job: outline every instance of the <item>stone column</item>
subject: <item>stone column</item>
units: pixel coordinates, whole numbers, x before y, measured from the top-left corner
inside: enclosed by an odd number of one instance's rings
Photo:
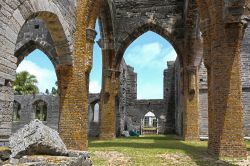
[[[86,150],[87,147],[86,124],[84,116],[85,115],[84,111],[77,109],[78,108],[76,103],[74,102],[76,95],[75,91],[73,89],[72,82],[74,78],[73,73],[73,66],[58,66],[57,69],[58,81],[59,91],[60,101],[59,128],[59,132],[62,139],[66,145],[68,149],[82,150]]]
[[[219,16],[215,17],[216,24],[212,24],[209,36],[211,36],[211,41],[210,67],[208,68],[209,88],[209,104],[212,106],[209,106],[209,124],[209,152],[221,158],[246,158],[247,154],[246,147],[244,140],[244,132],[243,125],[244,121],[243,116],[243,110],[241,100],[242,94],[241,75],[240,50],[244,33],[244,25],[245,21],[241,18],[245,18],[242,12],[246,11],[243,6],[245,2],[241,1],[238,2],[234,1],[225,1],[225,4],[222,17]]]
[[[214,132],[209,139],[209,151],[214,154],[218,155],[220,157],[246,157],[246,146],[244,142],[243,117],[243,113],[241,100],[242,86],[241,88],[240,55],[240,51],[243,34],[243,24],[239,23],[230,24],[216,27],[214,28],[221,28],[221,32],[226,34],[221,36],[215,33],[216,37],[212,48],[212,59],[211,68],[209,72],[209,91],[211,91],[212,96],[209,95],[210,100],[209,104],[212,104],[212,112],[210,113],[209,120],[210,126],[211,128],[209,132]],[[218,47],[216,43],[221,45]]]
[[[88,129],[88,86],[89,72],[91,68],[91,62],[92,56],[89,45],[89,41],[94,39],[91,39],[92,33],[88,34],[86,19],[86,7],[88,7],[88,1],[80,0],[77,1],[76,24],[76,28],[74,46],[74,60],[72,66],[62,65],[57,68],[60,91],[60,113],[59,132],[61,137],[66,144],[67,148],[77,150],[87,150],[88,144],[87,127]]]
[[[100,109],[101,113],[100,124],[100,139],[111,139],[116,137],[116,96],[118,95],[119,77],[119,71],[117,67],[115,65],[115,55],[113,47],[113,44],[108,41],[103,41],[99,44],[102,46],[103,60],[103,78],[102,87],[101,98]]]
[[[198,68],[195,66],[188,66],[184,71],[184,79],[185,83],[184,88],[184,94],[186,103],[184,104],[186,105],[184,110],[183,117],[183,134],[184,140],[199,140],[199,113],[198,111],[199,107],[198,102],[198,98],[199,92],[197,78],[198,80]]]

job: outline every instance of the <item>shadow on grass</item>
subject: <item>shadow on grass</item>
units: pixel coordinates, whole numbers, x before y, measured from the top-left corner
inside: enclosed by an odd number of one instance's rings
[[[106,141],[97,141],[98,139],[97,138],[93,139],[91,138],[89,142],[90,143],[90,147],[101,148],[107,148],[120,147],[138,149],[149,149],[153,150],[162,149],[170,150],[180,150],[185,152],[197,165],[201,166],[205,166],[205,165],[209,166],[222,165],[227,165],[231,166],[235,165],[228,162],[219,160],[215,157],[211,155],[207,152],[207,146],[202,145],[198,145],[202,143],[198,142],[186,142],[182,141],[179,137],[172,135],[169,136],[153,136],[139,137],[119,138],[114,140]],[[153,142],[148,141],[153,139]]]

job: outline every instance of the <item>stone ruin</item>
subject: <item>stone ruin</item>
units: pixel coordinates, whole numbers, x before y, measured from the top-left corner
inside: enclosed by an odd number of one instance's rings
[[[241,55],[249,55],[249,3],[245,0],[204,1],[174,0],[142,0],[138,1],[132,0],[105,0],[101,1],[93,0],[17,0],[7,1],[1,1],[0,8],[1,25],[0,30],[0,67],[0,145],[7,145],[7,141],[11,133],[14,96],[12,88],[12,83],[15,79],[16,70],[17,66],[27,54],[38,48],[46,52],[54,65],[59,79],[60,99],[60,112],[59,133],[65,144],[70,148],[83,150],[88,148],[88,124],[87,120],[88,112],[88,95],[89,75],[92,67],[93,47],[96,35],[94,27],[98,17],[101,27],[101,38],[99,42],[102,49],[103,62],[103,85],[100,100],[102,112],[101,116],[100,135],[101,139],[112,139],[123,130],[128,123],[132,122],[135,129],[138,128],[138,119],[129,116],[135,113],[129,110],[139,110],[145,106],[149,105],[149,101],[136,101],[131,105],[129,100],[122,98],[117,99],[119,83],[119,67],[126,48],[138,37],[148,31],[153,31],[165,38],[174,46],[180,61],[174,65],[177,72],[173,74],[172,83],[168,84],[171,88],[166,88],[168,97],[164,102],[166,116],[162,118],[162,124],[168,126],[165,132],[170,131],[182,135],[184,140],[199,140],[200,128],[207,128],[210,136],[208,150],[217,157],[241,157],[246,158],[247,154],[244,138],[244,131],[243,124],[245,123],[245,132],[249,130],[248,120],[249,114],[249,105],[244,105],[242,101],[248,101],[249,83],[242,85],[242,79],[249,77],[249,68],[247,62],[245,72],[241,72]],[[199,67],[203,59],[208,73],[208,85],[204,78],[199,78],[198,73]],[[33,19],[40,19],[48,29],[44,31],[39,24],[32,25]],[[150,106],[155,107],[160,101],[150,101]],[[133,99],[133,94],[125,89],[123,91]],[[199,89],[199,83],[206,84],[207,88]],[[205,107],[199,104],[199,100],[204,102]],[[204,110],[204,114],[199,113],[199,108]],[[205,122],[209,117],[209,124]],[[205,124],[200,127],[199,122]],[[117,104],[121,102],[126,105]],[[202,100],[198,99],[202,95]],[[173,107],[175,111],[171,111]]]
[[[20,129],[10,137],[10,145],[11,153],[9,161],[2,162],[3,165],[16,165],[20,164],[27,165],[50,165],[57,166],[55,165],[80,166],[87,166],[91,165],[91,160],[90,162],[89,156],[87,152],[73,151],[68,150],[63,142],[60,137],[57,131],[52,129],[45,125],[39,120],[34,120]]]

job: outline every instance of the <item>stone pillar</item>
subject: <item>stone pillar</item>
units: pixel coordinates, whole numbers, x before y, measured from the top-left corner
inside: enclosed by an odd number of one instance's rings
[[[103,41],[99,44],[102,46],[103,50],[103,78],[102,87],[100,109],[101,113],[100,124],[100,139],[111,139],[116,137],[116,96],[118,95],[119,77],[119,71],[117,67],[115,65],[115,56],[113,46],[113,44],[107,41]]]
[[[63,65],[57,67],[58,79],[60,91],[60,111],[59,132],[62,139],[66,143],[67,148],[77,150],[87,150],[88,144],[87,130],[88,126],[88,86],[89,72],[91,68],[91,62],[92,56],[89,45],[89,39],[93,41],[93,39],[91,39],[94,35],[88,33],[88,29],[86,32],[87,25],[86,20],[86,10],[85,10],[88,5],[88,1],[78,0],[77,2],[76,23],[76,27],[74,47],[74,60],[72,66]]]
[[[246,146],[244,142],[243,117],[243,113],[241,100],[242,86],[241,88],[240,56],[240,52],[241,44],[243,36],[243,24],[239,23],[234,23],[215,27],[221,29],[221,33],[225,34],[221,36],[215,33],[216,37],[214,42],[212,46],[212,60],[211,67],[209,73],[209,90],[212,94],[209,98],[212,110],[209,117],[210,128],[209,133],[214,132],[209,139],[209,151],[214,154],[220,157],[246,157]],[[218,48],[216,43],[220,44]]]
[[[245,17],[243,12],[248,11],[243,8],[244,2],[242,1],[237,2],[235,1],[225,1],[223,8],[223,16],[220,16],[221,13],[212,13],[216,16],[211,22],[208,29],[210,33],[205,32],[204,35],[205,40],[210,39],[205,46],[208,54],[205,56],[207,60],[208,76],[209,118],[209,139],[208,148],[209,152],[221,158],[246,158],[247,154],[246,147],[244,140],[243,117],[243,110],[241,101],[242,93],[241,77],[240,50],[243,38],[244,26],[245,20],[241,20]]]
[[[198,68],[195,66],[188,66],[184,72],[184,79],[185,83],[184,92],[185,100],[186,102],[184,111],[183,116],[183,134],[184,140],[199,140],[199,115],[198,108],[199,110],[198,98],[199,92],[198,83],[197,78],[198,80]]]
[[[75,100],[79,100],[77,96],[76,92],[74,89],[78,85],[74,84],[72,85],[74,77],[73,72],[74,71],[73,66],[58,66],[57,69],[58,80],[59,90],[60,101],[59,132],[61,137],[64,142],[69,149],[82,150],[86,150],[88,145],[87,140],[87,118],[86,118],[88,110],[84,110],[78,106]],[[87,104],[89,102],[84,101],[84,104]],[[84,75],[82,79],[85,79]],[[81,94],[81,98],[82,96],[84,94]]]

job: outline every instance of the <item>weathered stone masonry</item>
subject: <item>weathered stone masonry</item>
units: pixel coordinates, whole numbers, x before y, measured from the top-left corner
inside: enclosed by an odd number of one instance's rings
[[[59,117],[59,98],[58,96],[50,95],[45,95],[41,94],[43,95],[15,95],[14,102],[16,102],[20,106],[18,112],[19,110],[20,119],[13,121],[12,128],[12,133],[14,133],[25,125],[30,123],[30,121],[34,120],[36,112],[35,107],[34,107],[37,101],[42,101],[46,103],[47,113],[47,117],[45,122],[44,120],[44,124],[56,130],[58,130]],[[99,122],[95,122],[93,121],[95,112],[94,111],[94,107],[96,103],[99,103],[100,99],[99,94],[90,94],[89,99],[89,107],[90,107],[88,115],[89,113],[88,124],[89,122],[88,134],[93,137],[98,136],[100,132],[99,129]],[[15,107],[14,110],[15,112]]]
[[[89,75],[92,65],[92,48],[94,37],[87,32],[93,30],[97,16],[101,15],[101,28],[102,39],[107,47],[103,48],[104,56],[109,63],[104,68],[113,71],[108,79],[103,72],[104,79],[102,95],[109,94],[109,98],[102,98],[101,101],[107,100],[106,105],[101,104],[101,115],[107,118],[100,126],[101,131],[109,133],[101,133],[106,138],[113,138],[115,134],[116,115],[114,107],[123,107],[117,106],[118,82],[118,72],[124,52],[130,43],[146,31],[151,30],[161,35],[171,42],[178,55],[180,70],[174,75],[179,87],[175,87],[175,96],[176,109],[180,109],[181,113],[175,113],[175,124],[182,123],[183,128],[177,130],[179,134],[182,130],[184,140],[196,140],[199,136],[199,114],[198,110],[199,104],[198,96],[201,94],[198,87],[198,67],[203,56],[208,75],[208,103],[209,139],[208,150],[219,157],[246,157],[246,147],[243,141],[243,128],[242,93],[240,65],[240,50],[245,30],[245,25],[249,19],[248,0],[224,1],[213,0],[209,1],[189,1],[185,0],[161,1],[107,0],[76,0],[72,1],[66,0],[62,1],[40,0],[22,0],[10,1],[2,0],[0,4],[0,113],[0,139],[8,139],[11,132],[11,120],[14,97],[12,89],[12,83],[15,79],[15,73],[16,67],[19,62],[16,48],[22,48],[22,44],[17,47],[17,43],[22,27],[30,20],[35,18],[44,21],[52,40],[56,53],[50,58],[58,61],[53,63],[57,72],[60,92],[60,112],[59,131],[62,138],[68,148],[82,150],[87,148],[87,129],[88,91]],[[247,101],[246,94],[248,87],[243,87],[243,99]],[[107,125],[106,121],[115,121],[112,125]],[[48,44],[52,44],[48,38],[44,38]],[[109,87],[113,83],[117,84],[113,88]],[[35,48],[40,44],[35,43]],[[119,116],[124,115],[121,111]]]

